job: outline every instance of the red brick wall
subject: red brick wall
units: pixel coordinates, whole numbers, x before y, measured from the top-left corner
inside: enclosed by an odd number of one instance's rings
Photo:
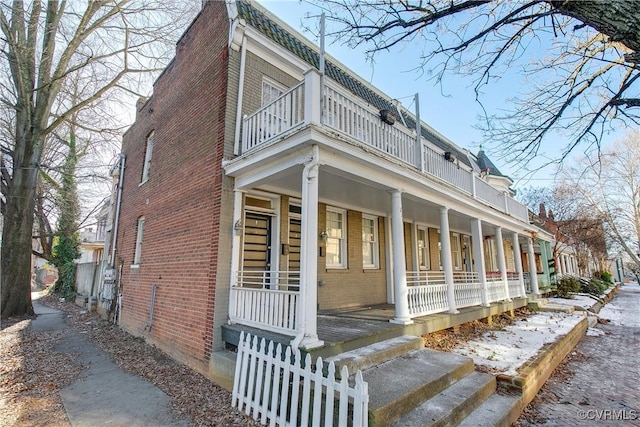
[[[206,2],[203,11],[178,43],[176,57],[155,84],[153,97],[138,111],[136,122],[123,137],[123,152],[127,155],[116,262],[122,265],[121,276],[123,294],[121,324],[129,332],[142,336],[169,354],[201,371],[206,372],[213,339],[213,309],[215,301],[215,267],[217,263],[222,174],[221,161],[223,156],[228,52],[228,20],[224,2]],[[154,131],[154,146],[148,182],[140,183],[145,151],[145,140],[150,131]],[[145,227],[139,268],[132,268],[139,216],[145,216]],[[158,285],[151,331],[144,327],[148,321],[153,284]]]

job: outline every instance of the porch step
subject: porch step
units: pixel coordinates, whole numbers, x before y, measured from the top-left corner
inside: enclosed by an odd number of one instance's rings
[[[436,427],[457,425],[477,408],[481,403],[494,394],[496,387],[496,380],[493,375],[477,372],[473,372],[418,406],[393,424],[394,427],[414,426],[419,427]]]
[[[459,424],[459,427],[509,427],[518,419],[522,409],[521,406],[522,405],[521,396],[515,395],[511,395],[493,394]]]
[[[474,372],[474,365],[471,358],[451,353],[444,353],[424,348],[419,350],[413,350],[405,354],[375,366],[362,372],[364,380],[368,382],[369,388],[369,421],[372,426],[385,426],[390,425],[427,400],[437,395],[450,386]]]
[[[561,312],[571,314],[575,312],[575,307],[567,304],[561,304],[550,302],[546,299],[541,299],[529,303],[530,307],[537,311],[550,312]]]
[[[404,335],[360,348],[333,356],[327,358],[324,362],[334,362],[336,368],[336,372],[340,372],[343,366],[347,366],[349,373],[354,373],[358,370],[365,370],[385,362],[402,355],[412,350],[420,349],[424,347],[424,342],[422,338],[413,336]]]

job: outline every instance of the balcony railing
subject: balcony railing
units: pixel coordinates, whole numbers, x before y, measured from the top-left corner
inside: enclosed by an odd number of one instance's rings
[[[424,174],[453,186],[472,197],[489,204],[504,212],[524,221],[528,221],[528,209],[506,193],[493,187],[466,167],[444,159],[444,152],[421,137],[418,144],[415,130],[409,129],[400,123],[390,125],[381,121],[378,110],[332,81],[327,81],[321,91],[319,74],[309,71],[305,76],[305,80],[294,86],[278,98],[243,119],[242,132],[242,152],[246,153],[266,145],[298,128],[313,123],[324,126],[342,135],[394,158]]]

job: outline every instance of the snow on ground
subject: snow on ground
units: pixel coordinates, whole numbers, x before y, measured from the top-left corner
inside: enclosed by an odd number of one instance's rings
[[[620,298],[616,298],[602,308],[602,309],[599,313],[599,318],[608,319],[612,324],[620,326],[640,327],[640,308],[637,303],[629,303],[629,300],[625,305],[625,299]],[[622,285],[626,293],[633,293],[635,297],[636,302],[640,296],[640,286],[635,282]]]
[[[585,309],[591,308],[598,300],[595,298],[586,294],[576,294],[570,299],[553,297],[555,298],[549,298],[548,300],[550,303],[581,307]]]
[[[491,331],[479,338],[459,345],[453,349],[454,352],[471,357],[477,365],[484,365],[495,371],[510,375],[515,375],[519,367],[529,360],[535,357],[544,344],[552,342],[571,331],[584,317],[584,313],[569,314],[553,312],[541,312],[520,320],[500,331]]]

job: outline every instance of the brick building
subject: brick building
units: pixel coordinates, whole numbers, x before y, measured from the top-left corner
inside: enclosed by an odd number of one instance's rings
[[[523,258],[534,257],[538,228],[529,224],[527,208],[513,199],[509,180],[486,159],[454,144],[409,111],[390,102],[390,98],[328,56],[322,74],[319,49],[287,25],[258,6],[243,2],[203,2],[202,11],[178,42],[175,58],[155,83],[152,97],[139,103],[135,124],[124,135],[122,150],[125,163],[114,260],[120,326],[154,344],[173,357],[224,383],[224,349],[235,342],[239,328],[261,331],[310,351],[332,347],[323,327],[332,317],[377,307],[367,318],[406,327],[401,333],[423,334],[413,319],[445,312],[455,318],[465,307],[478,307],[479,318],[526,305],[525,284],[537,294],[537,270],[523,271]]]

